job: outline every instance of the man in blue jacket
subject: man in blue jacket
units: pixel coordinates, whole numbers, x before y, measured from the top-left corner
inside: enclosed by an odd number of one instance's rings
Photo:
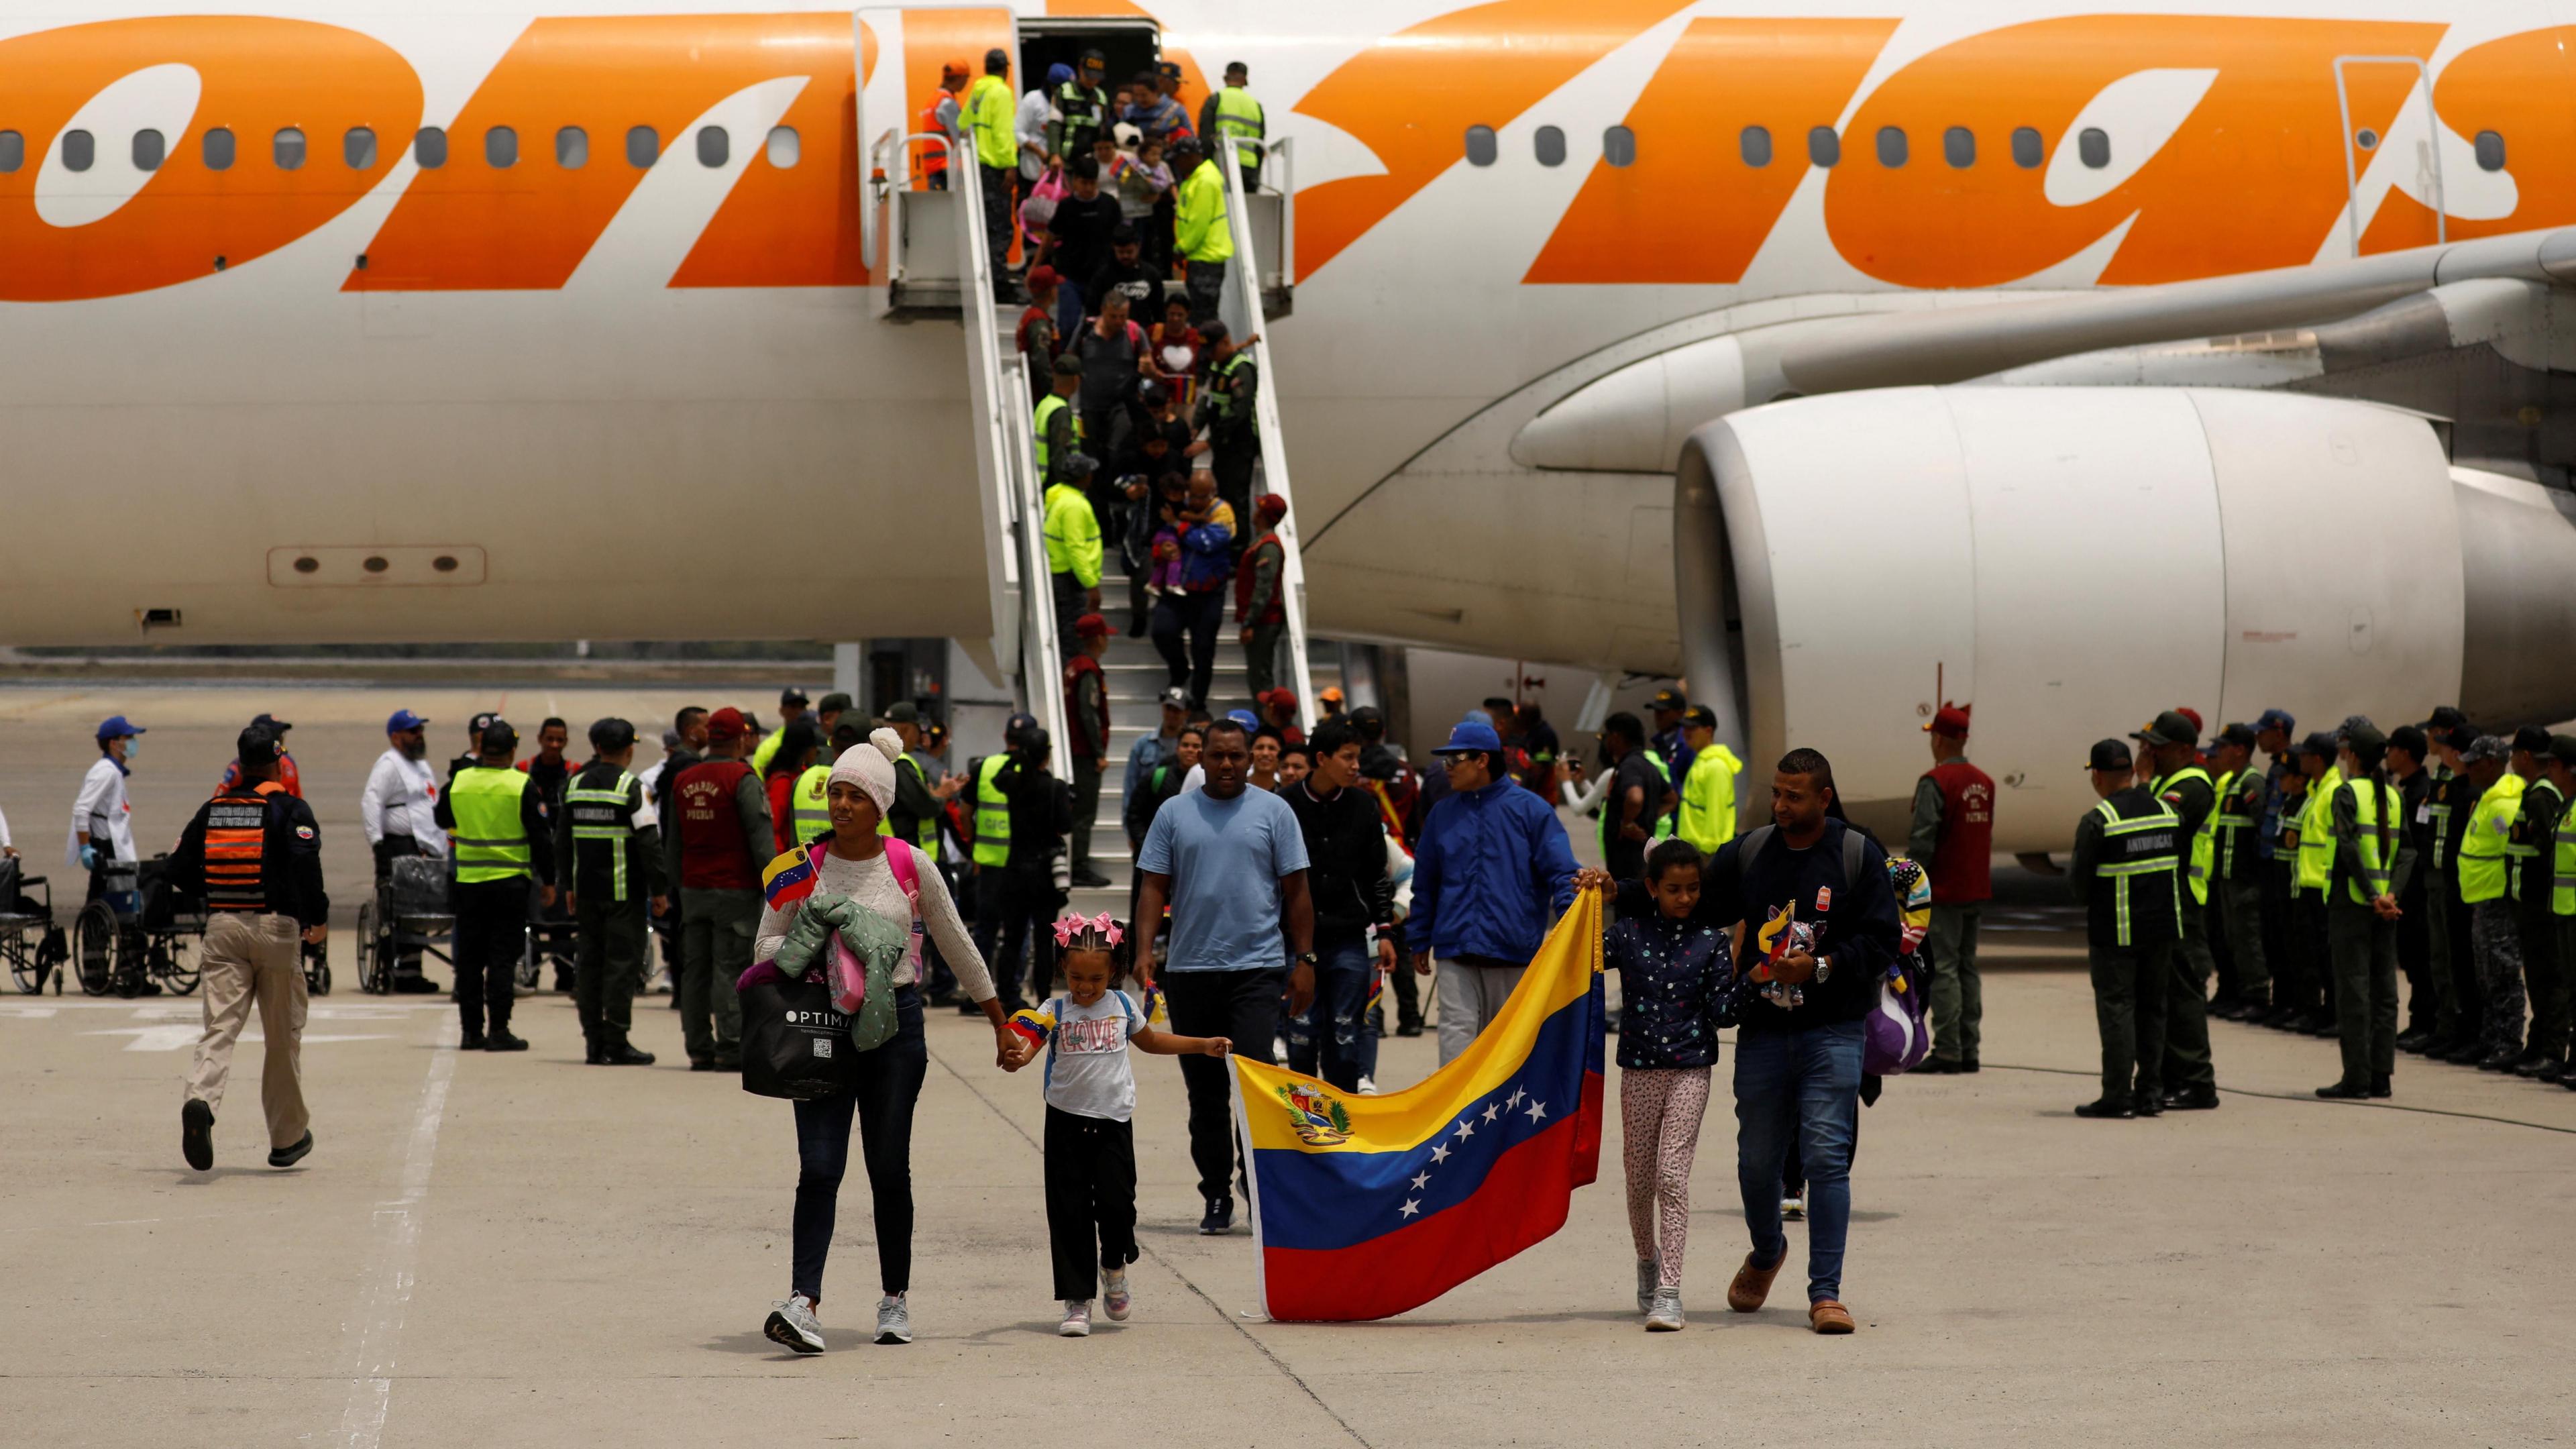
[[[1406,927],[1416,973],[1430,975],[1438,958],[1439,1060],[1444,1065],[1463,1052],[1506,1001],[1558,915],[1572,902],[1576,866],[1565,830],[1551,805],[1498,769],[1503,744],[1491,724],[1474,718],[1460,723],[1438,752],[1452,791],[1428,811],[1417,846],[1411,913]]]

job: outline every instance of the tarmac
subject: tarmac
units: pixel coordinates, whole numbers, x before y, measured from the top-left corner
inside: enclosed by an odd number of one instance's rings
[[[1728,1313],[1723,1286],[1745,1250],[1726,1088],[1712,1105],[1694,1178],[1687,1332],[1648,1336],[1635,1315],[1613,1084],[1603,1170],[1556,1236],[1410,1315],[1364,1326],[1263,1322],[1251,1236],[1199,1237],[1176,1067],[1139,1057],[1140,1242],[1134,1318],[1061,1341],[1048,1289],[1036,1077],[1001,1073],[982,1022],[935,1012],[914,1145],[913,1344],[868,1343],[876,1274],[867,1193],[854,1160],[821,1311],[831,1351],[795,1359],[759,1333],[785,1283],[795,1159],[788,1107],[685,1069],[666,998],[638,1000],[636,1039],[663,1059],[651,1069],[586,1068],[569,1000],[547,992],[521,1002],[522,1055],[458,1054],[455,1012],[436,998],[317,997],[303,1054],[318,1149],[296,1170],[264,1167],[255,1036],[240,1049],[210,1174],[181,1163],[177,1119],[198,1001],[0,995],[0,1428],[7,1444],[453,1446],[920,1444],[1025,1437],[1061,1444],[1469,1446],[1869,1442],[1936,1445],[2525,1445],[2569,1439],[2576,1267],[2564,1230],[2576,1182],[2576,1094],[2401,1057],[2392,1102],[2335,1105],[2307,1095],[2337,1074],[2334,1043],[2216,1024],[2219,1111],[2096,1124],[2069,1115],[2096,1087],[2093,1018],[2077,940],[2043,923],[1995,941],[1980,1075],[1896,1079],[1863,1119],[1844,1294],[1862,1326],[1848,1339],[1808,1334],[1794,1265],[1760,1314]],[[235,697],[56,700],[0,691],[14,746],[0,779],[22,851],[52,861],[86,743],[72,722],[119,708],[156,728],[137,767],[138,815],[170,835],[228,756]],[[389,703],[373,692],[298,691],[286,711],[341,877],[358,876],[353,796]],[[1431,1072],[1432,1038],[1386,1040],[1377,1080],[1392,1091]],[[461,739],[464,700],[429,699],[434,755]]]

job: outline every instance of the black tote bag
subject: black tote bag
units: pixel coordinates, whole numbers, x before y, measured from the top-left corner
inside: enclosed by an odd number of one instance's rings
[[[773,970],[759,972],[738,990],[743,1014],[742,1083],[748,1093],[791,1100],[818,1100],[854,1090],[858,1076],[857,1053],[849,1034],[850,1016],[834,1007],[830,985],[822,981],[780,979]]]

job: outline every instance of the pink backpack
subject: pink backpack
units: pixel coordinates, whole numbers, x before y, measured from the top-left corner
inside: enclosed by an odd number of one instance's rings
[[[919,863],[914,847],[896,837],[885,838],[886,860],[911,909],[910,937],[905,955],[917,982],[921,979],[920,961],[925,933],[919,906]],[[836,1008],[856,1015],[869,998],[865,965],[836,933],[832,937],[832,959],[829,976]],[[817,870],[826,847],[819,845],[812,847]]]

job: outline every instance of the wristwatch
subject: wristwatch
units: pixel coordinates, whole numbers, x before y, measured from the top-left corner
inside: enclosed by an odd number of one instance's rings
[[[1829,980],[1831,973],[1831,956],[1819,956],[1816,961],[1813,979],[1817,984],[1823,984]]]
[[[1319,954],[1311,950],[1298,953],[1292,958],[1295,962],[1312,966],[1319,963]]]

